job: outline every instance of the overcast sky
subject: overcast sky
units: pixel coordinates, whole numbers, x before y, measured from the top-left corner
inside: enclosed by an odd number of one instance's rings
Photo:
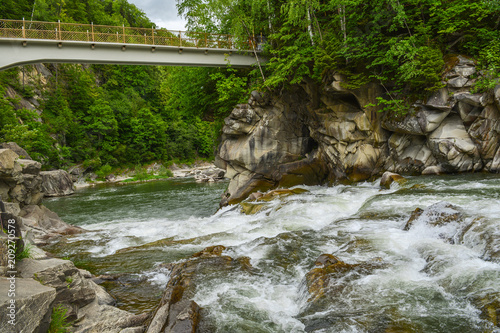
[[[156,24],[157,26],[171,30],[185,30],[185,22],[182,18],[177,16],[176,1],[174,0],[127,0],[132,3],[137,7],[143,11],[144,11],[148,18]]]

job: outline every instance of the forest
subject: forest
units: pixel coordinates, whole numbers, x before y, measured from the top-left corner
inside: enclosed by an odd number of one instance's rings
[[[0,72],[0,96],[4,96],[9,86],[26,98],[32,98],[37,90],[41,92],[41,117],[34,111],[14,108],[16,102],[6,97],[0,98],[0,141],[15,141],[48,168],[64,168],[79,162],[98,171],[120,166],[145,164],[154,161],[191,161],[196,158],[212,159],[224,119],[237,103],[245,102],[251,89],[277,94],[304,81],[316,83],[319,88],[335,74],[343,74],[345,88],[354,89],[375,81],[385,89],[386,94],[378,99],[378,110],[404,115],[412,102],[443,86],[443,75],[459,54],[472,58],[480,69],[480,78],[474,89],[484,92],[498,84],[500,63],[500,0],[385,0],[368,2],[359,0],[177,0],[178,13],[187,20],[188,30],[260,37],[265,41],[263,54],[268,60],[267,65],[250,70],[206,68],[100,65],[46,64],[53,74],[44,86],[24,85],[20,81],[22,67]],[[140,9],[124,0],[4,0],[0,5],[2,19],[32,19],[38,21],[55,21],[138,27],[155,26]]]

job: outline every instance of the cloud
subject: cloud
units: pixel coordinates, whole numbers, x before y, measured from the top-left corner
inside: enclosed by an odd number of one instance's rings
[[[146,13],[146,16],[158,26],[164,28],[171,30],[185,30],[185,20],[177,15],[176,0],[127,0]]]

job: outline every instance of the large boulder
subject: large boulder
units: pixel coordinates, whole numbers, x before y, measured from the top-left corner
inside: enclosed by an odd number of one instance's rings
[[[52,309],[52,303],[56,296],[56,290],[51,287],[42,285],[41,283],[30,278],[21,278],[17,277],[14,279],[4,278],[0,278],[0,332],[31,332],[42,333],[47,332],[49,326]],[[15,317],[11,317],[13,303],[15,307]],[[15,298],[9,296],[12,289],[15,294]],[[15,326],[8,322],[15,318]],[[10,283],[15,280],[15,284]],[[15,299],[15,303],[11,302]]]
[[[66,171],[62,170],[56,170],[52,171],[44,171],[40,172],[42,179],[42,190],[46,196],[52,197],[53,196],[63,196],[73,194],[75,189],[71,176]]]
[[[57,214],[51,211],[46,206],[28,205],[22,208],[19,215],[22,219],[24,232],[32,237],[31,241],[37,244],[44,244],[48,238],[57,237],[85,232],[85,230],[79,227],[70,225],[61,220]]]
[[[15,142],[8,142],[6,143],[0,143],[0,149],[9,149],[13,151],[22,159],[26,159],[31,160],[31,158],[29,154]]]
[[[17,268],[23,278],[33,278],[39,281],[46,286],[55,288],[56,292],[56,296],[54,302],[54,306],[60,304],[67,308],[68,319],[72,320],[77,318],[77,314],[79,309],[89,304],[96,298],[96,294],[94,286],[83,276],[78,268],[76,268],[72,262],[68,260],[57,259],[35,260],[27,258],[19,262]]]
[[[235,269],[249,269],[250,265],[247,258],[234,259],[223,254],[224,246],[219,245],[209,247],[195,254],[189,260],[179,263],[175,263],[166,265],[171,269],[170,278],[160,302],[152,318],[148,324],[146,332],[151,333],[169,332],[173,333],[196,332],[201,319],[200,316],[200,308],[197,303],[192,300],[195,294],[195,290],[198,279],[203,275],[210,274],[226,274]]]

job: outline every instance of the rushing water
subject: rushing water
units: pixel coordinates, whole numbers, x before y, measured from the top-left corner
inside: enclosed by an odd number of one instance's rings
[[[123,186],[111,186],[81,189],[74,196],[45,200],[46,206],[60,215],[66,222],[80,226],[92,232],[65,238],[47,249],[62,257],[66,256],[95,274],[115,275],[119,278],[104,284],[117,299],[120,307],[129,311],[140,312],[154,308],[168,280],[169,272],[159,264],[184,260],[197,251],[212,245],[227,246],[226,254],[234,258],[248,256],[254,271],[206,276],[197,286],[195,300],[203,309],[203,314],[210,329],[219,332],[500,332],[486,318],[480,306],[500,297],[500,177],[493,175],[461,175],[433,177],[413,177],[404,185],[395,184],[389,189],[381,189],[376,182],[328,187],[305,187],[309,192],[270,201],[265,208],[255,215],[246,215],[240,212],[239,206],[217,210],[218,202],[226,184],[197,184],[190,180],[175,180]],[[337,280],[330,280],[325,297],[312,302],[305,281],[306,274],[313,268],[316,258],[323,253],[332,254],[347,264],[381,263],[373,269],[348,273]],[[417,207],[426,208],[443,200],[460,208],[465,214],[464,220],[435,226],[420,219],[408,231],[404,230],[405,223]]]

